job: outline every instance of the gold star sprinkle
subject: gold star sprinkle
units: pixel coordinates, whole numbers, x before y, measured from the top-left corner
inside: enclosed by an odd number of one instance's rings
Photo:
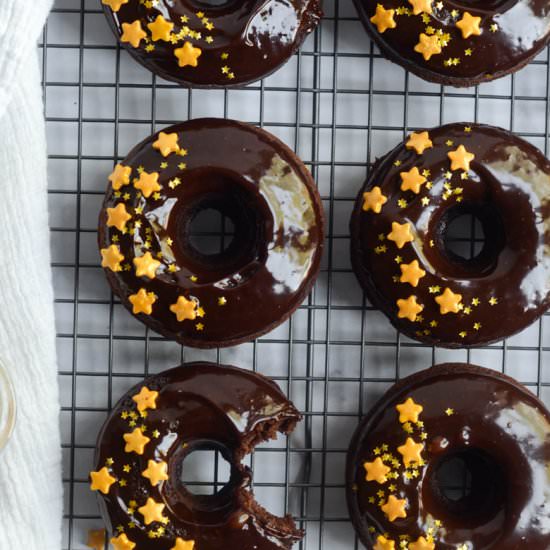
[[[105,541],[106,533],[105,529],[101,529],[97,530],[90,530],[88,533],[88,537],[86,545],[90,548],[94,550],[104,550],[105,546]]]
[[[109,175],[108,179],[111,183],[114,190],[118,190],[122,187],[129,184],[132,170],[130,166],[126,167],[121,164],[117,164],[114,169],[112,173]]]
[[[133,307],[133,311],[134,315],[141,313],[151,315],[152,311],[152,307],[155,302],[157,298],[153,292],[148,292],[142,287],[137,293],[129,296],[129,300]]]
[[[122,23],[122,28],[123,32],[120,38],[120,42],[130,43],[134,48],[138,48],[142,40],[146,38],[147,34],[142,28],[139,19],[130,24],[128,23]]]
[[[156,276],[156,271],[161,264],[161,262],[154,259],[150,252],[146,252],[143,256],[134,258],[133,262],[136,269],[136,277],[146,277],[153,280]]]
[[[159,175],[157,172],[149,173],[142,171],[138,180],[134,181],[134,187],[142,192],[144,197],[148,198],[156,191],[160,191],[161,187],[158,182]]]
[[[463,39],[468,39],[471,35],[479,36],[482,32],[480,28],[481,21],[481,17],[472,16],[469,12],[465,11],[463,15],[462,19],[455,24],[462,32]]]
[[[369,19],[377,28],[379,33],[383,33],[387,30],[396,28],[397,25],[394,19],[395,9],[386,9],[379,3],[376,8],[376,12],[374,16]]]
[[[380,534],[377,538],[376,543],[374,547],[374,550],[395,550],[395,542],[386,538]]]
[[[123,438],[126,443],[125,448],[125,452],[128,453],[134,452],[139,455],[143,455],[146,445],[150,442],[149,438],[145,436],[140,428],[135,428],[133,432],[124,434]]]
[[[392,470],[384,464],[380,457],[378,457],[372,462],[365,462],[363,466],[366,472],[366,481],[375,481],[380,484],[383,484],[387,482],[387,474]]]
[[[418,15],[422,13],[426,13],[431,14],[433,11],[432,6],[433,0],[409,0],[409,2],[413,7],[413,14]]]
[[[124,256],[122,255],[118,246],[113,244],[108,247],[109,248],[101,249],[100,251],[102,258],[101,266],[110,269],[114,272],[118,272],[122,270],[121,263],[124,259]]]
[[[387,197],[383,195],[379,186],[376,186],[371,189],[373,190],[363,193],[363,211],[367,211],[371,210],[378,215],[382,210],[382,206],[388,201]]]
[[[409,283],[412,287],[417,287],[420,279],[426,275],[426,272],[420,268],[417,259],[408,264],[401,264],[400,267],[402,274],[400,278],[400,283]]]
[[[157,409],[156,402],[159,394],[157,391],[153,391],[149,390],[146,386],[143,386],[138,394],[133,396],[132,399],[137,405],[137,408],[140,413],[149,409]]]
[[[417,194],[420,192],[421,187],[427,180],[425,176],[421,175],[417,167],[413,167],[410,171],[406,172],[401,172],[400,175],[402,180],[401,187],[401,191],[411,191]]]
[[[433,55],[441,54],[442,48],[440,39],[437,35],[429,36],[427,34],[421,33],[419,37],[419,43],[415,46],[414,50],[419,53],[421,53],[426,61],[429,61]]]
[[[110,475],[108,468],[104,467],[98,471],[94,471],[90,472],[91,482],[90,487],[92,491],[99,491],[104,494],[108,494],[111,486],[116,482],[116,478]]]
[[[219,306],[223,306],[227,304],[227,299],[224,297],[219,297],[218,300],[218,304]]]
[[[164,504],[155,502],[150,496],[145,505],[137,509],[144,518],[144,522],[147,526],[154,522],[159,522],[163,523],[166,522],[166,518],[162,514],[165,507]]]
[[[491,297],[489,300],[489,304],[492,306],[497,305],[498,303],[498,299],[494,297]],[[476,303],[475,305],[477,305]]]
[[[422,536],[418,538],[416,542],[413,542],[409,544],[409,550],[435,550],[435,545],[433,542],[429,542]]]
[[[175,50],[174,53],[178,59],[178,63],[179,67],[183,67],[188,66],[196,67],[198,64],[198,59],[202,53],[202,50],[199,48],[195,48],[190,42],[186,41],[182,47]]]
[[[173,29],[174,24],[166,20],[162,15],[158,15],[154,22],[148,24],[147,26],[152,34],[152,40],[155,41],[161,40],[166,41],[170,41],[170,34]]]
[[[418,315],[424,308],[423,304],[417,304],[417,296],[412,295],[407,299],[397,299],[397,305],[399,309],[398,314],[398,318],[407,318],[412,322],[416,321]]]
[[[142,472],[142,476],[150,480],[151,485],[154,487],[158,485],[162,481],[168,480],[169,478],[167,471],[168,470],[167,463],[163,461],[159,462],[155,462],[154,460],[148,460],[148,468]]]
[[[163,157],[168,157],[171,153],[175,153],[179,151],[178,137],[178,133],[172,133],[168,134],[164,132],[160,132],[157,140],[153,144],[153,148],[157,150],[161,153]]]
[[[114,546],[115,550],[133,550],[136,546],[136,544],[128,539],[127,535],[123,533],[119,537],[113,538],[110,541],[113,546]]]
[[[191,540],[187,541],[179,537],[176,540],[175,546],[170,549],[173,550],[194,550],[195,542],[196,541]]]
[[[464,146],[460,145],[456,150],[448,153],[448,156],[451,161],[451,170],[462,170],[466,172],[470,170],[470,163],[474,160],[475,156],[474,154],[468,152]]]
[[[433,144],[429,137],[429,133],[426,131],[419,133],[412,133],[409,138],[406,144],[406,149],[414,149],[420,156],[427,149],[433,148]]]
[[[447,408],[445,412],[446,415],[448,416],[452,416],[454,414],[454,410],[451,408]]]
[[[405,244],[414,240],[414,238],[411,233],[411,228],[409,223],[400,224],[396,222],[392,222],[392,231],[387,235],[387,239],[393,241],[399,249],[403,248]]]
[[[381,508],[387,517],[390,522],[394,522],[398,518],[406,518],[407,516],[405,509],[407,502],[405,499],[397,499],[394,495],[390,495],[386,503]]]
[[[113,10],[111,11],[117,12],[119,11],[121,6],[126,4],[130,1],[128,0],[102,0],[103,4],[108,6]]]
[[[185,320],[195,320],[197,316],[197,302],[193,300],[188,299],[183,296],[179,296],[177,302],[174,304],[170,305],[170,311],[176,315],[178,322],[181,322]]]
[[[407,468],[414,463],[419,464],[422,458],[421,454],[424,448],[424,444],[420,443],[417,444],[413,439],[409,437],[404,445],[397,448],[398,452],[402,455],[404,464]]]
[[[440,308],[440,313],[444,315],[450,313],[458,313],[461,308],[462,295],[453,293],[449,288],[445,288],[444,292],[440,295],[435,298],[435,301],[439,304]]]
[[[405,402],[396,406],[396,410],[400,413],[399,420],[402,423],[411,422],[417,424],[419,419],[419,415],[424,411],[422,405],[415,403],[413,399],[409,397]]]
[[[106,221],[108,227],[116,227],[119,231],[123,231],[125,229],[127,222],[131,219],[131,215],[127,212],[125,204],[119,203],[115,208],[106,208],[107,216],[107,223]]]

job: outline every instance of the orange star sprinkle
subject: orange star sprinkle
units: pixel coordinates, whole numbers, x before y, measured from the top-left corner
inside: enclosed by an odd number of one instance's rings
[[[417,444],[413,439],[408,437],[405,444],[397,448],[398,452],[402,455],[405,466],[409,467],[410,464],[414,463],[419,464],[422,460],[421,454],[424,449],[424,444],[420,443]]]
[[[112,172],[107,179],[111,182],[113,190],[118,190],[122,187],[129,184],[132,170],[129,166],[127,167],[120,164],[117,164]]]
[[[466,39],[473,35],[478,36],[482,34],[480,27],[481,21],[481,17],[472,16],[469,12],[465,11],[463,15],[462,19],[455,24],[462,32],[463,39]]]
[[[162,15],[158,15],[154,22],[148,24],[147,26],[152,34],[152,40],[155,41],[161,40],[166,41],[170,41],[170,34],[174,26],[174,24],[166,20]]]
[[[153,144],[153,148],[160,151],[163,157],[168,157],[171,153],[175,153],[179,151],[178,137],[178,133],[172,133],[168,134],[164,132],[160,132],[157,140]]]
[[[197,316],[197,303],[193,300],[187,300],[184,296],[180,296],[175,304],[170,305],[170,309],[177,317],[178,322],[181,322],[185,320],[195,320]]]
[[[425,60],[429,61],[433,55],[441,54],[442,49],[439,37],[436,35],[429,36],[422,32],[419,36],[419,43],[415,46],[414,50],[419,53],[422,54]]]
[[[92,491],[99,491],[104,494],[108,494],[111,486],[116,482],[116,478],[110,475],[109,470],[105,467],[104,467],[98,471],[92,471],[90,474],[91,479],[91,483],[90,487]]]
[[[102,249],[100,251],[102,258],[101,266],[110,269],[114,272],[118,272],[122,270],[121,264],[120,263],[124,260],[124,256],[121,254],[120,249],[117,245],[112,244],[108,248]]]
[[[378,215],[382,210],[382,206],[388,201],[387,197],[383,195],[379,186],[376,186],[371,189],[373,190],[363,193],[363,211],[367,211],[371,210]]]
[[[418,15],[422,13],[426,13],[431,14],[433,10],[432,6],[433,0],[409,0],[409,2],[413,7],[413,14]]]
[[[179,67],[183,67],[188,66],[196,67],[198,64],[198,58],[202,55],[202,50],[193,46],[190,42],[186,41],[182,47],[174,50],[174,54],[178,59],[178,63]]]
[[[375,481],[380,484],[383,484],[387,482],[387,474],[392,470],[384,464],[380,457],[378,457],[372,462],[366,462],[362,465],[366,471],[366,481]]]
[[[150,496],[145,505],[137,509],[144,518],[144,522],[147,526],[156,521],[157,522],[166,523],[166,518],[162,514],[165,507],[164,504],[155,502]]]
[[[417,296],[412,295],[407,299],[401,299],[397,300],[397,305],[399,309],[398,314],[398,318],[408,318],[411,322],[415,322],[418,315],[424,308],[423,304],[417,304]]]
[[[397,411],[400,413],[399,420],[402,423],[411,422],[416,424],[419,419],[419,415],[423,412],[423,408],[420,404],[415,403],[413,399],[409,397],[405,402],[396,406]]]
[[[390,495],[385,505],[381,507],[382,511],[385,513],[387,517],[390,522],[394,522],[398,518],[406,518],[407,516],[405,509],[407,502],[405,499],[397,499],[394,495]]]
[[[143,256],[134,258],[133,262],[136,269],[136,276],[141,277],[147,277],[150,279],[154,279],[156,276],[156,271],[161,264],[161,262],[154,259],[150,252],[146,252]]]
[[[114,546],[115,550],[133,550],[136,546],[136,544],[128,539],[127,535],[123,533],[118,537],[112,538],[110,541],[113,546]]]
[[[100,529],[98,530],[89,530],[88,535],[88,539],[86,545],[94,550],[104,550],[105,546],[105,541],[106,533],[105,529]]]
[[[376,8],[376,12],[374,16],[369,19],[377,27],[378,31],[382,34],[387,30],[396,28],[397,25],[394,19],[395,9],[386,9],[379,3]]]
[[[402,274],[400,278],[400,283],[409,283],[412,287],[417,287],[420,279],[426,275],[426,271],[420,268],[417,259],[408,264],[401,264],[400,267]]]
[[[142,192],[145,197],[149,198],[153,193],[161,190],[161,187],[158,182],[159,175],[157,172],[149,173],[143,171],[140,175],[139,179],[134,182],[134,187]]]
[[[138,394],[132,397],[132,399],[137,405],[138,411],[142,412],[149,409],[153,409],[153,410],[157,408],[156,403],[159,393],[158,391],[153,391],[149,390],[146,386],[143,386]]]
[[[143,455],[146,445],[150,442],[149,438],[145,436],[140,428],[135,428],[133,432],[124,434],[123,438],[126,443],[125,448],[125,452],[128,453],[134,452],[139,455]]]
[[[130,1],[128,0],[102,0],[103,4],[108,6],[113,10],[111,11],[117,12],[119,11],[121,6],[126,4]]]
[[[191,541],[186,541],[179,537],[176,539],[176,543],[175,546],[170,550],[194,550],[195,542],[196,541],[190,540]]]
[[[152,311],[152,307],[155,302],[157,298],[153,292],[148,292],[142,287],[137,293],[129,296],[129,300],[133,307],[133,314],[144,313],[151,316]]]
[[[429,542],[422,536],[418,538],[416,542],[413,542],[409,543],[409,550],[435,550],[435,545],[433,542]]]
[[[429,137],[429,133],[426,131],[419,133],[412,133],[409,138],[406,144],[406,149],[414,149],[420,156],[427,149],[433,148],[433,143]]]
[[[377,539],[376,543],[374,547],[374,550],[395,550],[395,542],[391,540],[387,539],[384,536],[380,535],[377,538]]]
[[[463,145],[460,145],[456,150],[448,153],[448,156],[451,161],[451,170],[458,170],[469,171],[470,167],[470,163],[475,159],[475,154],[469,153]]]
[[[407,191],[409,190],[417,194],[420,192],[422,185],[428,180],[424,176],[420,174],[418,167],[413,167],[410,171],[406,172],[401,172],[400,175],[402,180],[401,189],[403,191]]]
[[[148,460],[148,468],[142,472],[142,476],[149,479],[152,486],[155,487],[161,482],[169,479],[167,472],[167,463],[163,461],[159,462],[155,462],[154,460]]]
[[[116,227],[119,231],[123,231],[126,227],[126,223],[131,219],[131,215],[127,212],[126,207],[124,203],[119,203],[115,208],[106,208],[107,216],[107,227]]]
[[[142,28],[139,19],[130,24],[128,23],[122,23],[123,33],[120,38],[121,42],[130,43],[134,48],[138,48],[142,40],[146,38],[147,34]]]
[[[400,224],[396,222],[392,222],[392,231],[387,235],[387,239],[395,242],[398,248],[401,249],[405,244],[414,240],[414,238],[411,233],[411,228],[409,223]]]
[[[448,313],[458,313],[460,310],[460,306],[462,299],[462,295],[453,293],[449,288],[445,288],[444,292],[440,295],[435,298],[435,300],[440,306],[440,313],[444,315]]]

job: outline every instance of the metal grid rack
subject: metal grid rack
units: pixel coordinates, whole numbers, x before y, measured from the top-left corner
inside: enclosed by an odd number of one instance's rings
[[[326,0],[324,22],[290,63],[266,80],[235,91],[189,91],[161,81],[142,69],[117,45],[106,24],[98,0],[57,0],[40,44],[48,134],[51,226],[62,415],[65,496],[64,550],[84,549],[87,529],[102,527],[94,497],[88,490],[87,474],[91,466],[95,437],[110,407],[126,389],[144,376],[186,361],[203,359],[235,364],[273,377],[304,413],[305,418],[293,436],[260,446],[261,460],[250,459],[255,471],[255,490],[259,500],[276,513],[291,512],[308,532],[299,549],[351,549],[359,546],[348,519],[343,486],[345,451],[358,420],[395,379],[445,360],[468,361],[508,372],[550,403],[549,378],[542,368],[550,350],[549,316],[506,342],[469,350],[455,351],[426,347],[397,334],[382,315],[367,304],[350,269],[347,225],[355,195],[375,157],[390,149],[412,130],[460,120],[487,122],[511,129],[549,153],[550,67],[547,51],[519,74],[477,88],[458,90],[425,83],[382,58],[363,31],[350,0]],[[224,116],[252,122],[276,134],[294,148],[310,168],[317,182],[327,212],[328,236],[323,269],[313,292],[290,321],[258,341],[231,349],[208,352],[182,348],[151,333],[131,317],[111,295],[99,266],[95,237],[96,218],[111,166],[142,138],[167,125],[198,116]],[[207,479],[195,476],[204,487],[223,483],[223,466],[215,459]],[[481,237],[474,231],[458,235],[458,242],[472,247]]]

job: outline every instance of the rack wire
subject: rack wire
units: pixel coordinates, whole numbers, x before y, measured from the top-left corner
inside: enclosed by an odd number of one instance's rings
[[[117,45],[105,21],[98,0],[57,0],[39,45],[42,67],[49,150],[49,189],[62,418],[65,501],[63,550],[85,549],[87,530],[102,527],[94,497],[87,488],[96,434],[113,403],[144,376],[183,362],[200,359],[235,364],[273,377],[302,411],[305,418],[293,435],[259,447],[249,461],[255,472],[255,491],[260,501],[276,513],[291,512],[308,534],[298,549],[351,549],[359,546],[348,518],[344,494],[344,465],[347,443],[358,421],[385,389],[398,378],[442,361],[468,361],[509,373],[550,403],[550,377],[542,369],[550,351],[549,315],[519,335],[495,345],[452,351],[424,346],[399,335],[365,299],[350,269],[348,222],[354,199],[374,159],[398,143],[412,130],[460,120],[487,122],[513,130],[549,154],[550,67],[547,50],[519,74],[476,88],[458,90],[425,83],[382,58],[363,31],[350,0],[326,0],[324,20],[295,57],[272,77],[241,89],[226,91],[187,91],[159,79],[142,69]],[[328,218],[326,252],[321,274],[312,293],[289,322],[257,341],[228,350],[198,351],[181,347],[150,332],[131,317],[111,294],[97,261],[96,219],[110,169],[134,144],[165,125],[200,116],[222,116],[245,120],[275,133],[295,149],[310,168],[319,187]],[[224,465],[214,456],[205,474],[204,466],[191,474],[199,491],[216,489],[224,482]],[[475,247],[482,238],[472,222],[456,238],[458,245]]]

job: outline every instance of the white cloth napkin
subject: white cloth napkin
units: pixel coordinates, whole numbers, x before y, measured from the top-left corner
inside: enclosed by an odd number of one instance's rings
[[[62,511],[61,454],[59,432],[59,405],[56,373],[55,332],[50,264],[46,172],[46,150],[41,92],[36,42],[50,6],[50,0],[0,0],[0,360],[5,364],[15,389],[18,413],[15,431],[5,450],[0,455],[0,550],[60,550]]]

